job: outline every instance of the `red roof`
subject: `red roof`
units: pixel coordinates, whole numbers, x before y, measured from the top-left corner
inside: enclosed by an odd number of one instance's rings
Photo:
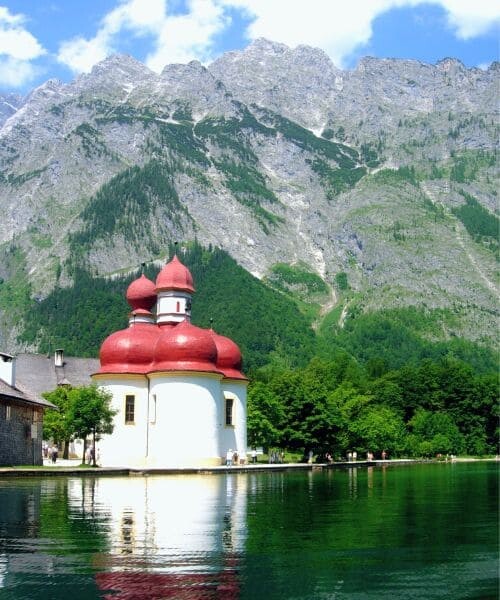
[[[183,265],[175,254],[170,262],[165,265],[158,275],[156,281],[156,292],[163,290],[174,290],[185,291],[191,293],[195,292],[192,276],[188,268]]]
[[[161,329],[161,334],[157,342],[154,353],[154,363],[151,371],[191,371],[220,372],[216,365],[217,357],[217,348],[210,331],[194,326],[186,320],[173,327],[168,329]]]
[[[241,372],[242,364],[242,358],[240,350],[236,343],[229,338],[218,334],[211,330],[210,331],[217,347],[217,358],[216,367],[222,372],[226,378],[239,379],[247,379]]]
[[[154,348],[160,335],[160,330],[155,324],[141,323],[134,323],[127,329],[118,331],[110,335],[103,343],[100,350],[100,368],[97,374],[122,373],[132,373],[145,374],[151,370],[154,354]]]
[[[139,278],[133,281],[129,286],[126,293],[126,299],[133,310],[142,309],[149,311],[156,301],[157,297],[154,283],[142,274]]]

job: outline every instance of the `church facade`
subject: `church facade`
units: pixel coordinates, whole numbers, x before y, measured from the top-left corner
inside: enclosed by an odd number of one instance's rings
[[[131,309],[128,328],[111,334],[100,348],[100,369],[91,376],[97,384],[112,394],[112,407],[115,411],[113,434],[103,435],[98,444],[99,463],[105,466],[131,466],[159,468],[220,465],[229,450],[236,452],[243,461],[246,457],[246,401],[248,380],[241,371],[242,359],[238,346],[231,340],[210,329],[203,329],[191,324],[191,302],[195,289],[190,272],[175,255],[159,273],[155,283],[143,275],[129,285],[126,296]]]

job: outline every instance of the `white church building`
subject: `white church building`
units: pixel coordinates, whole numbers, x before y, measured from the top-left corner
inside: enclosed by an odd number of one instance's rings
[[[112,408],[116,411],[113,433],[102,437],[98,444],[99,463],[103,466],[128,466],[166,468],[221,465],[229,449],[238,453],[240,459],[246,459],[246,400],[248,380],[241,372],[242,358],[238,346],[231,340],[208,329],[197,328],[190,321],[192,296],[195,290],[190,272],[175,255],[159,273],[155,284],[143,275],[131,283],[125,295],[131,308],[128,328],[111,334],[100,348],[100,369],[91,376],[95,382],[112,394]]]

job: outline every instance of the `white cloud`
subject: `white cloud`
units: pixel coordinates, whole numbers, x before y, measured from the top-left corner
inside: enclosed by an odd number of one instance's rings
[[[28,61],[18,60],[11,57],[0,56],[0,85],[4,86],[7,88],[19,88],[33,80],[38,74],[37,68]]]
[[[442,0],[438,3],[444,7],[447,12],[448,24],[455,30],[458,37],[462,39],[469,39],[484,34],[491,28],[500,24],[500,11],[498,3],[494,0]]]
[[[184,63],[194,59],[205,61],[212,58],[213,44],[213,39],[216,34],[222,31],[229,22],[224,15],[223,7],[213,0],[191,0],[188,4],[189,12],[185,14],[174,15],[165,19],[162,24],[156,45],[156,49],[147,57],[146,62],[149,67],[156,71],[161,71],[166,64],[179,62]]]
[[[150,0],[146,3],[142,0],[127,0],[122,2],[104,17],[95,36],[90,39],[79,37],[62,42],[59,49],[58,60],[76,72],[88,72],[94,64],[114,52],[119,44],[119,36],[128,31],[137,36],[151,35],[153,48],[146,59],[147,66],[159,72],[167,63],[188,61],[197,58],[203,59],[209,57],[213,36],[224,29],[227,23],[222,6],[215,0],[188,0],[186,13],[171,15],[167,13],[167,0]]]
[[[64,41],[60,45],[57,59],[76,73],[90,71],[93,65],[115,52],[119,35],[124,31],[128,31],[135,35],[141,35],[152,34],[158,37],[162,23],[165,19],[165,13],[166,7],[165,0],[150,0],[146,3],[140,0],[130,0],[119,3],[117,7],[105,15],[95,36],[90,39],[79,37]]]
[[[495,0],[382,0],[282,0],[186,0],[186,14],[169,14],[167,0],[121,0],[114,9],[104,16],[94,37],[87,39],[80,37],[64,41],[60,46],[58,60],[68,66],[75,72],[89,71],[94,64],[118,49],[121,35],[127,32],[137,36],[150,36],[152,49],[146,58],[147,66],[159,72],[167,63],[182,62],[197,59],[205,62],[214,58],[216,36],[224,32],[230,23],[227,13],[228,8],[242,10],[252,21],[245,32],[249,39],[264,37],[293,47],[302,44],[323,48],[337,66],[343,66],[346,59],[359,47],[369,42],[372,34],[372,24],[375,18],[392,8],[430,4],[442,7],[446,13],[448,24],[458,37],[466,39],[482,34],[499,21],[499,11],[495,9]]]
[[[247,30],[247,34],[250,39],[265,37],[271,40],[281,42],[293,47],[302,44],[323,48],[337,66],[343,66],[344,60],[355,50],[369,41],[372,34],[372,23],[376,17],[393,8],[423,4],[432,4],[441,6],[446,11],[448,23],[458,37],[465,39],[482,34],[499,21],[500,12],[494,0],[404,0],[352,0],[345,2],[330,0],[307,0],[307,2],[294,0],[218,0],[225,5],[241,9],[254,18]]]
[[[22,14],[12,14],[6,7],[0,6],[0,84],[12,87],[20,87],[34,78],[36,70],[31,61],[45,54],[45,50],[34,36],[24,28],[25,18]]]

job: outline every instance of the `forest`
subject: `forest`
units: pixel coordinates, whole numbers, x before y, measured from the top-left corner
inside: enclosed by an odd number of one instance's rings
[[[181,260],[191,269],[195,284],[192,319],[197,326],[209,327],[212,321],[215,330],[234,339],[240,347],[244,358],[244,370],[250,380],[248,402],[248,444],[305,453],[310,450],[320,458],[327,453],[341,458],[349,451],[357,451],[359,456],[372,451],[377,457],[383,450],[391,456],[432,456],[450,454],[486,455],[498,453],[498,358],[493,350],[459,338],[436,342],[427,335],[435,326],[432,315],[415,308],[397,309],[350,315],[343,328],[326,325],[313,330],[311,309],[304,310],[303,296],[295,298],[282,286],[258,280],[242,268],[223,250],[192,243],[180,250]],[[112,332],[127,327],[128,308],[124,291],[141,270],[114,278],[95,277],[81,266],[74,271],[74,284],[68,288],[56,287],[49,296],[33,305],[26,315],[20,342],[36,344],[42,353],[61,346],[68,356],[97,356],[102,341]],[[294,273],[282,265],[275,269],[274,276],[296,284],[300,280],[316,292],[321,291],[311,274],[298,270]],[[145,265],[145,274],[154,280],[159,270],[157,266]]]

